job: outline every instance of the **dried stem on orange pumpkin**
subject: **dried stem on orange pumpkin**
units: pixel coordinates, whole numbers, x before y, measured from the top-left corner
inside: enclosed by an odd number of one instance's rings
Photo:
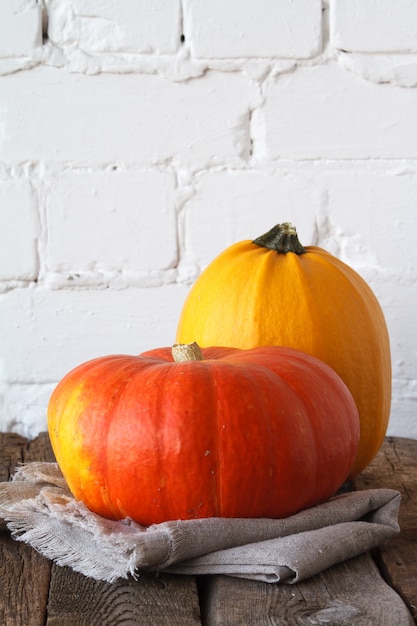
[[[196,361],[203,360],[203,356],[200,348],[196,342],[188,344],[174,344],[172,347],[172,355],[175,362]]]

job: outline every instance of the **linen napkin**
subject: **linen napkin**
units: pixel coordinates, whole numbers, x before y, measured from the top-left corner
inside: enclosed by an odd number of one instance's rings
[[[59,565],[67,566],[89,577],[110,582],[130,576],[138,577],[141,570],[160,571],[193,575],[221,574],[269,582],[295,583],[316,574],[333,565],[356,556],[380,545],[399,532],[398,519],[400,492],[389,489],[374,489],[340,494],[321,504],[283,519],[244,519],[210,518],[184,521],[176,520],[144,527],[131,520],[111,521],[93,513],[73,498],[56,463],[35,462],[18,467],[11,481],[0,483],[0,518],[16,540],[25,542]]]

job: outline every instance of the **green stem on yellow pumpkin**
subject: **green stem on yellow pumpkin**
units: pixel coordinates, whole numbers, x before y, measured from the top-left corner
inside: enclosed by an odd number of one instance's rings
[[[203,355],[200,348],[196,342],[188,344],[174,344],[171,349],[173,358],[175,362],[194,361],[203,360]]]
[[[252,243],[275,251],[280,254],[285,254],[289,252],[292,252],[298,255],[304,254],[306,251],[299,241],[296,229],[290,222],[283,222],[285,223],[275,225],[271,230],[257,238]]]

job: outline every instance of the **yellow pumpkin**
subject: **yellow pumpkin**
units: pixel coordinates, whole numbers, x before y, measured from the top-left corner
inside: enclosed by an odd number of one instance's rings
[[[381,306],[368,284],[350,267],[319,247],[301,245],[294,227],[289,223],[277,225],[264,235],[253,241],[242,241],[226,249],[208,266],[194,284],[184,304],[178,326],[176,340],[179,344],[196,341],[201,347],[222,346],[248,349],[259,346],[278,345],[296,348],[321,359],[337,372],[351,392],[359,411],[361,432],[358,452],[350,474],[352,478],[365,468],[377,453],[385,436],[389,418],[391,401],[391,363],[389,337]]]

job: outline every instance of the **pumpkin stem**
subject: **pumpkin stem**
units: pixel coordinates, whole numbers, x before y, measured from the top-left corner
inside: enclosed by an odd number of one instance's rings
[[[279,254],[285,254],[289,252],[292,252],[298,255],[304,254],[306,251],[299,241],[296,229],[291,223],[287,222],[275,225],[271,230],[257,238],[252,243],[275,251]]]
[[[200,348],[196,342],[188,344],[174,344],[171,349],[173,358],[175,362],[194,361],[203,360],[203,356]]]

